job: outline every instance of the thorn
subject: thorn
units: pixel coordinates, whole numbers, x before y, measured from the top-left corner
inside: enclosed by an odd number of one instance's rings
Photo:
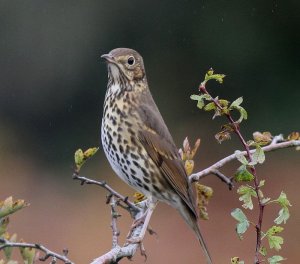
[[[147,260],[147,256],[146,251],[142,242],[140,242],[140,250],[141,256],[145,257],[144,258],[144,262],[148,261]]]
[[[109,204],[113,195],[112,194],[108,194],[106,200],[106,204]]]
[[[155,235],[158,239],[158,235],[157,232],[153,229],[151,228],[153,227],[148,226],[147,231],[148,231],[150,235]]]
[[[63,255],[66,256],[68,255],[69,251],[66,247],[64,250],[63,248]]]

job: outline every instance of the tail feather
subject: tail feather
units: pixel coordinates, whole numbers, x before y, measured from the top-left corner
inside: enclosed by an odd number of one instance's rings
[[[200,229],[196,221],[195,225],[196,227],[195,229],[193,228],[199,241],[204,253],[206,258],[207,264],[212,264],[212,259],[208,250],[207,246],[203,237],[200,231]]]
[[[203,252],[206,258],[206,263],[209,264],[213,264],[212,259],[207,247],[204,239],[202,235],[197,221],[198,219],[196,213],[191,210],[190,209],[190,208],[186,206],[182,206],[178,208],[185,221],[194,232],[198,239],[201,246],[203,250]]]

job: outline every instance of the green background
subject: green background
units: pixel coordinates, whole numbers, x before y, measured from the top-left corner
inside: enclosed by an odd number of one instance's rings
[[[288,133],[299,130],[300,99],[299,80],[299,21],[300,1],[199,1],[103,1],[0,1],[0,200],[10,195],[27,200],[32,205],[11,219],[11,232],[15,231],[27,241],[41,242],[56,250],[69,247],[70,257],[77,263],[85,263],[111,248],[109,209],[105,204],[105,192],[95,187],[81,187],[71,180],[73,154],[76,149],[99,145],[102,108],[106,88],[107,76],[106,66],[99,56],[117,47],[128,47],[138,50],[144,59],[149,85],[158,106],[178,146],[187,135],[192,141],[200,136],[202,142],[199,155],[196,161],[197,168],[203,168],[240,147],[237,138],[219,145],[213,137],[225,120],[219,119],[212,121],[210,113],[199,111],[189,97],[197,88],[206,71],[212,66],[216,72],[227,74],[224,84],[210,83],[208,87],[212,94],[232,101],[242,95],[250,119],[242,125],[242,131],[249,140],[254,131],[269,131],[273,134]],[[254,233],[252,229],[241,243],[234,233],[234,222],[230,215],[231,210],[240,205],[234,191],[229,192],[223,184],[213,177],[203,181],[215,189],[215,197],[209,209],[211,221],[203,224],[204,234],[216,263],[229,263],[230,257],[237,255],[251,263],[254,249]],[[153,217],[152,227],[159,233],[159,237],[146,237],[145,244],[148,254],[148,263],[199,263],[202,256],[194,237],[174,210],[164,205],[160,205]],[[293,204],[291,221],[283,234],[285,241],[284,251],[279,253],[289,258],[288,263],[296,263],[300,232],[298,225],[300,220],[298,199],[299,173],[299,154],[290,149],[268,155],[266,164],[258,168],[259,177],[266,178],[266,193],[275,197],[284,189]],[[102,152],[88,164],[83,173],[90,177],[106,180],[128,196],[134,192],[115,177]],[[266,212],[265,227],[270,226],[276,214],[276,208]],[[119,227],[125,235],[131,220],[124,216]],[[224,170],[231,177],[238,163]],[[135,260],[139,263],[144,260],[137,256]],[[255,222],[255,212],[249,212]]]

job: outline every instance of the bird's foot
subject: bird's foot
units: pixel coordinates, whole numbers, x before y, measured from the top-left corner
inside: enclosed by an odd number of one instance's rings
[[[137,227],[142,224],[144,224],[145,219],[147,215],[148,209],[141,217],[135,220],[134,221],[127,236],[127,239],[129,239],[132,234],[132,233],[136,227]]]

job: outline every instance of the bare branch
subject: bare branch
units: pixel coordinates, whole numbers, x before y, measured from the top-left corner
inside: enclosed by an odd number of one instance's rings
[[[126,197],[122,195],[116,191],[111,187],[104,181],[98,181],[90,179],[86,177],[80,176],[75,172],[74,172],[72,177],[73,177],[74,180],[79,180],[81,183],[81,185],[86,184],[92,184],[100,186],[107,190],[108,192],[120,200],[129,207],[128,209],[135,211],[139,211],[140,209],[133,203],[129,201],[128,197]]]
[[[126,242],[122,247],[118,245],[114,247],[108,252],[92,261],[91,264],[111,264],[116,263],[120,260],[125,257],[129,258],[133,257],[136,252],[141,245],[140,243],[143,238],[145,234],[146,233],[142,231],[145,225],[141,223],[141,224],[137,225],[130,233],[130,237],[129,235],[128,240],[129,241],[139,240],[135,243],[136,242]],[[146,217],[147,219],[147,215],[150,214],[148,218],[150,219],[151,215],[153,211],[147,210],[148,200],[143,201],[139,203],[140,210],[135,214],[134,215],[134,221],[136,221],[143,217],[146,212],[147,212]]]
[[[41,251],[45,253],[45,256],[40,258],[40,261],[45,261],[49,258],[51,257],[51,258],[55,259],[55,258],[60,260],[66,264],[74,264],[73,262],[68,259],[65,253],[68,252],[64,250],[64,254],[59,254],[54,252],[50,250],[44,246],[40,244],[36,244],[19,242],[12,242],[3,238],[0,238],[0,250],[10,247],[25,248],[34,248]]]
[[[234,186],[233,185],[233,177],[230,177],[230,178],[226,176],[218,170],[212,170],[211,174],[213,174],[217,176],[222,181],[228,185],[230,191],[231,190],[232,190]]]
[[[114,248],[118,246],[118,242],[119,232],[117,226],[117,218],[121,216],[120,215],[116,210],[116,206],[117,206],[114,195],[110,199],[111,210],[112,220],[111,226],[112,230],[112,247]]]
[[[216,174],[213,172],[217,171],[226,164],[234,160],[236,160],[236,154],[234,153],[220,160],[209,167],[199,172],[193,174],[189,176],[189,179],[193,182],[198,181],[202,178],[210,174]],[[277,143],[277,142],[273,140],[271,144],[266,146],[262,148],[264,152],[268,152],[284,148],[287,148],[300,146],[300,140],[296,140],[288,141]],[[247,151],[242,151],[241,154],[245,156],[247,155]],[[252,154],[256,151],[253,149],[249,151]]]

